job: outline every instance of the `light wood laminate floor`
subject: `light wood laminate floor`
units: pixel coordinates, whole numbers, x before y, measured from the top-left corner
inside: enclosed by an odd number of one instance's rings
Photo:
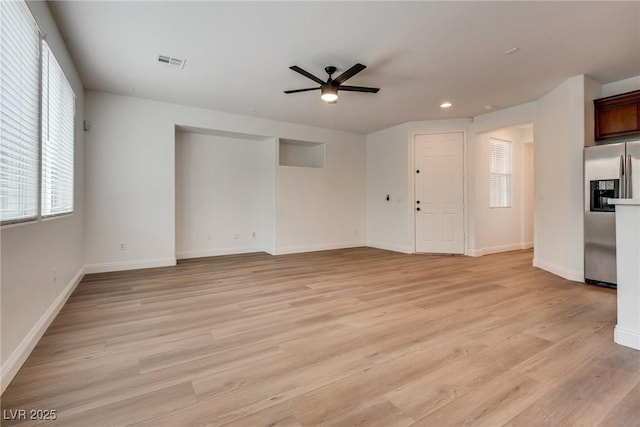
[[[3,421],[2,425],[113,426],[446,426],[450,425],[515,426],[640,426],[640,352],[613,344],[616,309],[616,292],[568,281],[531,266],[532,251],[519,251],[476,258],[398,254],[369,247],[273,257],[262,253],[183,261],[176,267],[86,276],[2,397],[2,410],[56,409],[58,418],[54,423]]]

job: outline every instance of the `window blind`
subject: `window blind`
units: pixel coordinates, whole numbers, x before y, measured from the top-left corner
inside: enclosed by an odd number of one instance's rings
[[[511,156],[511,143],[508,141],[503,141],[494,139],[490,139],[489,144],[490,180],[490,207],[511,207],[511,167],[512,163]]]
[[[0,1],[0,138],[0,221],[4,223],[35,218],[38,213],[39,126],[40,60],[40,37],[38,29],[25,3],[21,2]]]
[[[74,144],[75,95],[59,64],[44,39],[42,45],[42,140],[41,213],[43,217],[73,212]]]

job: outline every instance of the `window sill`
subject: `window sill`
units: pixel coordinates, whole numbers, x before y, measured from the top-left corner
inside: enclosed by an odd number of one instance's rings
[[[35,224],[47,222],[67,217],[74,216],[75,212],[66,213],[44,217],[39,217],[22,221],[6,223],[1,225],[0,228],[2,230],[8,229],[16,227]]]

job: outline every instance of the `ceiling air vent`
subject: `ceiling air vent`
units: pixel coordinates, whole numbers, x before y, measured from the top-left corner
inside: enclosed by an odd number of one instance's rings
[[[179,59],[172,57],[166,55],[156,54],[156,63],[159,64],[168,66],[174,68],[183,69],[185,64],[186,60]]]

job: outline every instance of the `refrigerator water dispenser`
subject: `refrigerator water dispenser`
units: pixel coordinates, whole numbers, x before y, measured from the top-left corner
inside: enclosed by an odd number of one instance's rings
[[[608,204],[608,199],[613,198],[619,198],[619,179],[609,179],[605,180],[590,180],[590,212],[615,212],[615,205]]]

